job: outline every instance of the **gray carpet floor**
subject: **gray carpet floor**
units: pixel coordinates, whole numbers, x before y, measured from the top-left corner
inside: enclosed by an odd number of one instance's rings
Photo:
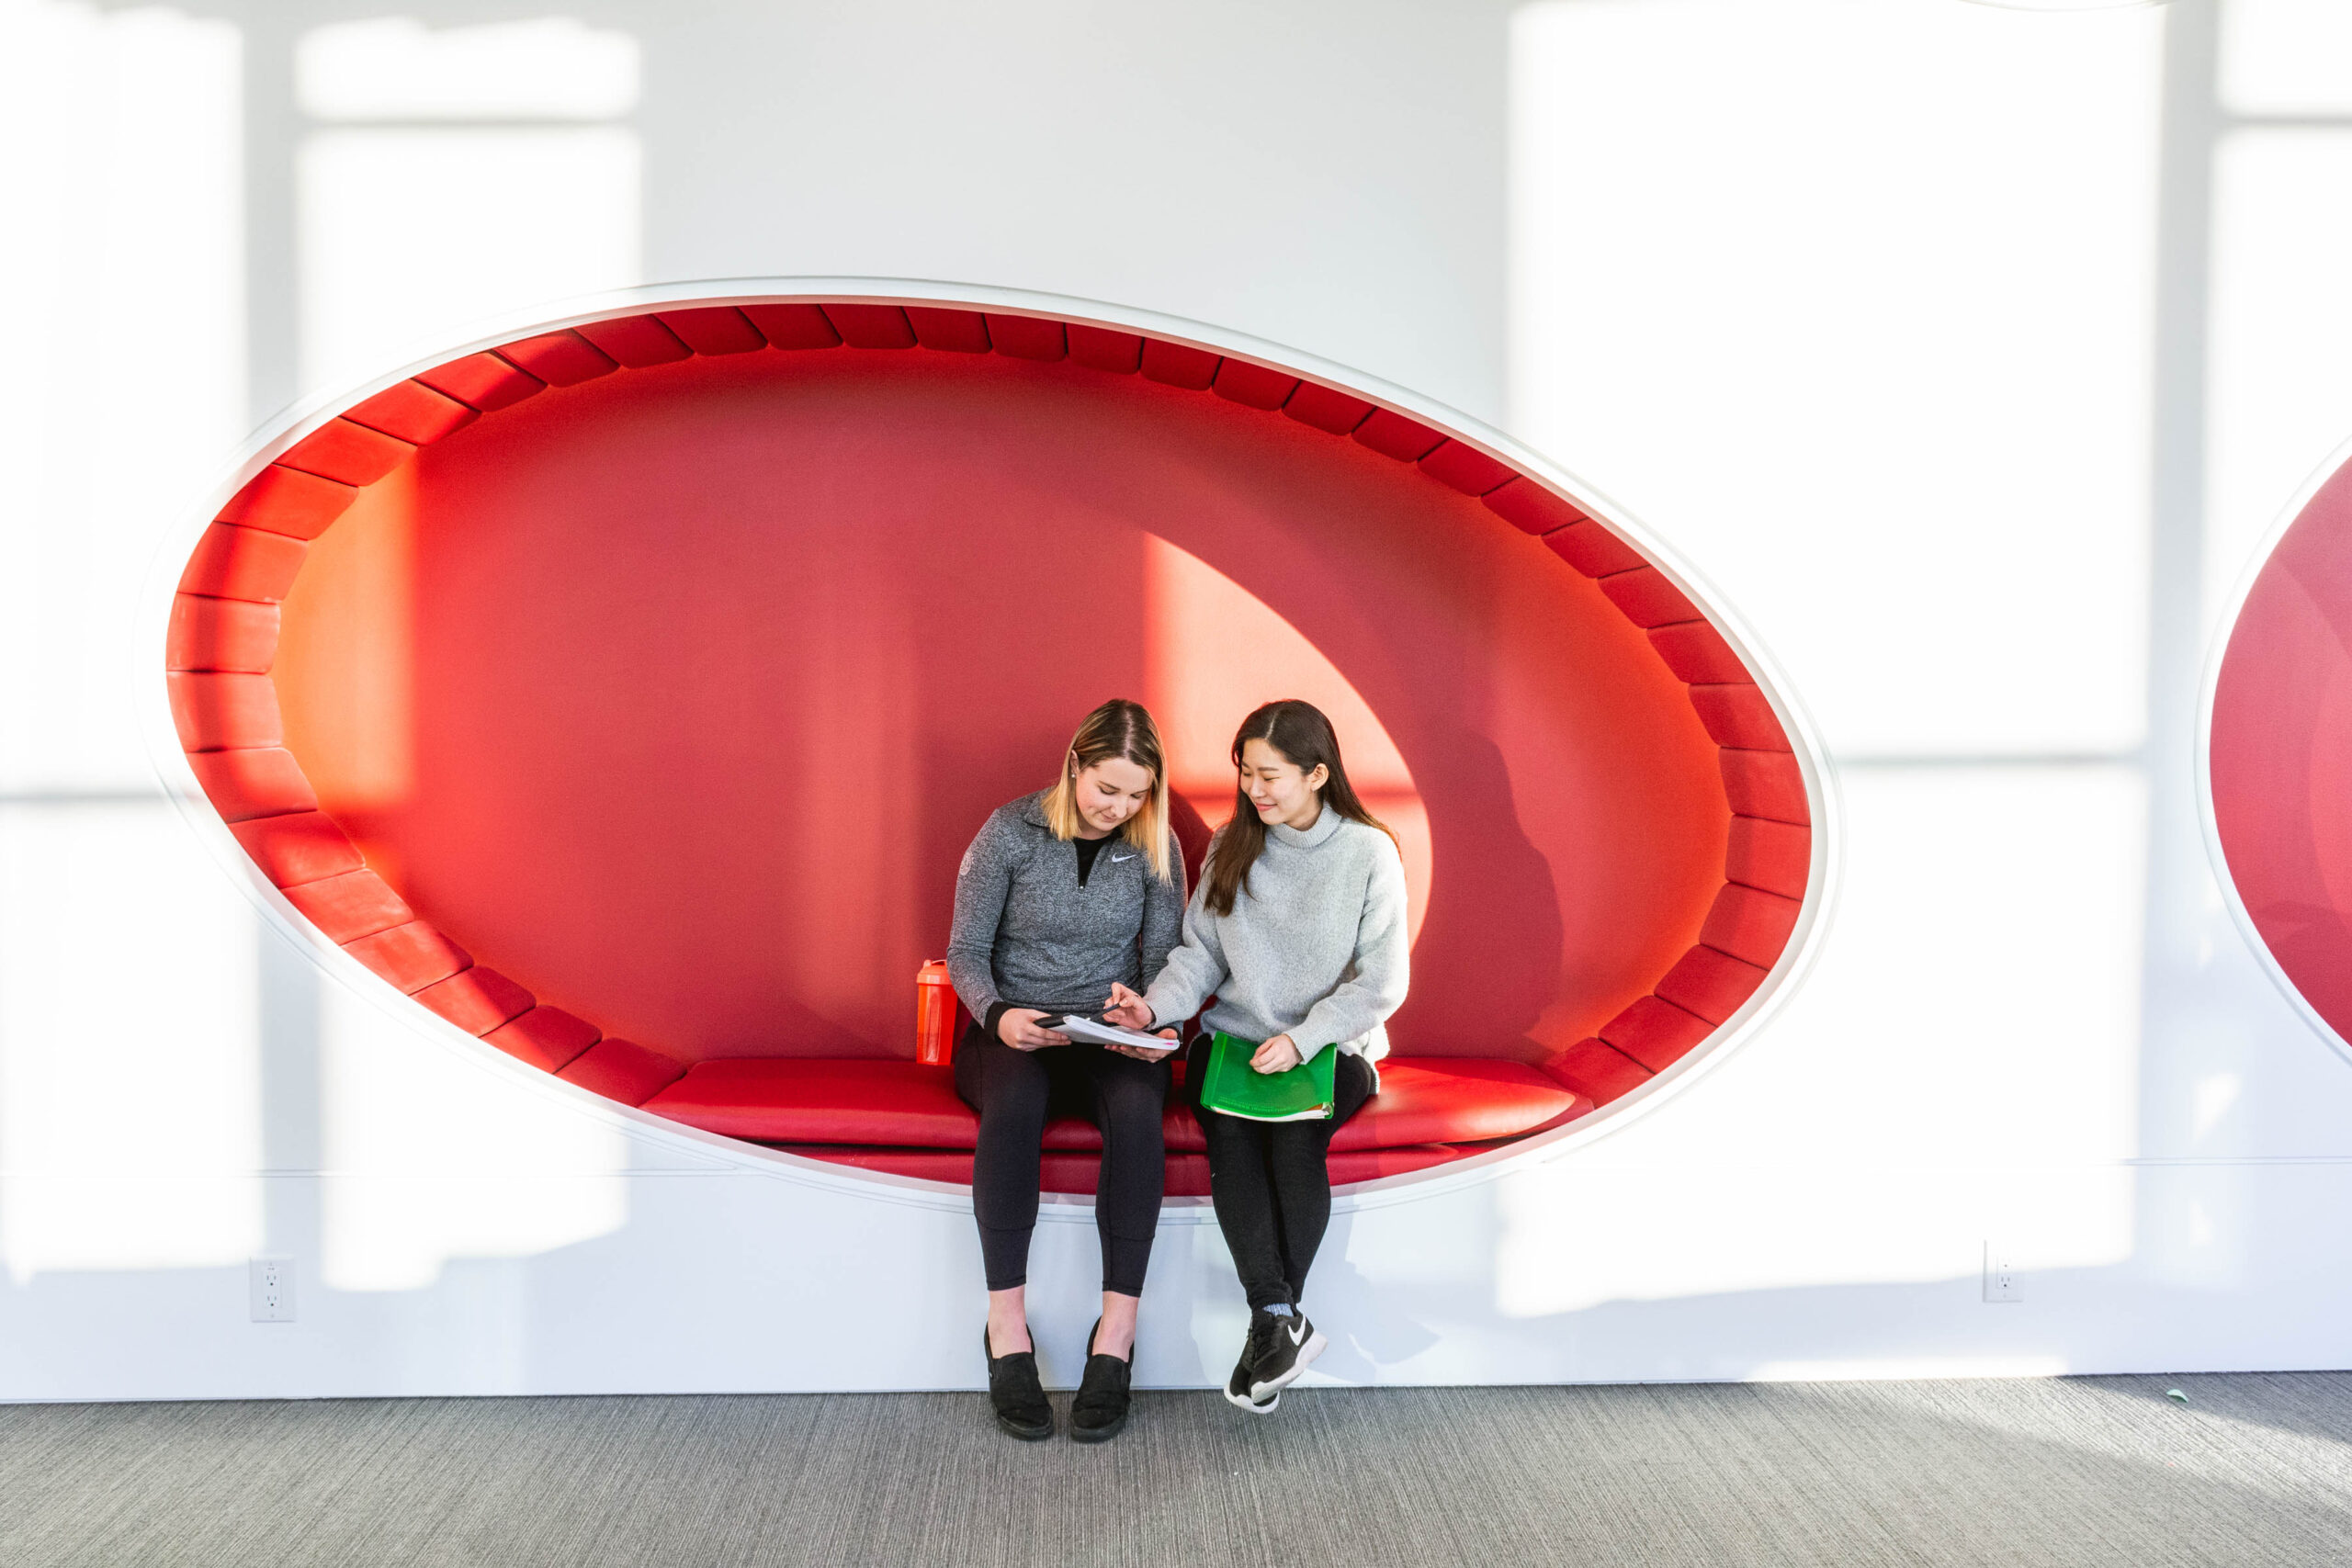
[[[1303,1391],[1261,1419],[1204,1393],[1145,1393],[1128,1433],[1104,1448],[1011,1442],[988,1427],[978,1393],[0,1406],[0,1562],[9,1568],[492,1565],[507,1568],[896,1564],[1315,1565],[1457,1564],[2352,1564],[2352,1372],[1903,1383]]]

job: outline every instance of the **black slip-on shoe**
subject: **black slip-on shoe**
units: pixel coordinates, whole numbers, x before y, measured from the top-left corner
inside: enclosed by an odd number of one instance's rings
[[[1250,1394],[1253,1399],[1262,1399],[1291,1384],[1327,1348],[1328,1341],[1295,1305],[1290,1315],[1265,1314],[1271,1326],[1265,1348],[1254,1358]],[[1257,1345],[1256,1325],[1253,1320],[1252,1347]]]
[[[1111,1355],[1095,1353],[1093,1347],[1101,1325],[1099,1318],[1088,1341],[1088,1355],[1080,1388],[1071,1404],[1069,1436],[1074,1442],[1103,1442],[1116,1436],[1124,1427],[1129,1416],[1131,1362]]]
[[[994,1356],[984,1324],[983,1347],[988,1367],[989,1400],[996,1422],[1007,1434],[1028,1442],[1050,1438],[1055,1430],[1051,1408],[1040,1383],[1034,1350],[1015,1352],[1002,1357]]]

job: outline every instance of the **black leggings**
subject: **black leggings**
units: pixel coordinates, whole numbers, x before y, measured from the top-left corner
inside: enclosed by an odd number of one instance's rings
[[[1049,1113],[1082,1114],[1101,1131],[1103,1146],[1096,1201],[1104,1291],[1140,1296],[1159,1217],[1165,1179],[1162,1119],[1170,1075],[1166,1062],[1146,1063],[1086,1043],[1021,1052],[973,1026],[961,1038],[955,1052],[954,1073],[958,1094],[980,1114],[972,1186],[988,1285],[992,1292],[1023,1285],[1039,1200],[1042,1133]]]
[[[1197,1036],[1186,1055],[1186,1092],[1207,1143],[1214,1211],[1252,1309],[1301,1301],[1305,1281],[1327,1227],[1331,1205],[1327,1157],[1332,1136],[1372,1097],[1376,1080],[1369,1065],[1353,1054],[1341,1054],[1336,1063],[1334,1115],[1326,1121],[1268,1122],[1229,1116],[1204,1108],[1200,1097],[1211,1040]]]

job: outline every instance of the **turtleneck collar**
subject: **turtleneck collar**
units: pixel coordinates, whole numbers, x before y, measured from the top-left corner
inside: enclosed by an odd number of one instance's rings
[[[1269,836],[1275,841],[1288,847],[1302,849],[1313,849],[1327,841],[1336,833],[1342,819],[1338,813],[1324,806],[1314,824],[1306,829],[1297,829],[1278,822],[1269,828]]]

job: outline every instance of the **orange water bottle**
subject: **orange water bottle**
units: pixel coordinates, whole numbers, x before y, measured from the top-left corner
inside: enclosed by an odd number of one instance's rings
[[[946,1066],[950,1062],[955,1042],[967,1015],[953,987],[945,961],[933,959],[921,965],[917,977],[916,1017],[916,1054],[918,1062],[931,1066]]]

